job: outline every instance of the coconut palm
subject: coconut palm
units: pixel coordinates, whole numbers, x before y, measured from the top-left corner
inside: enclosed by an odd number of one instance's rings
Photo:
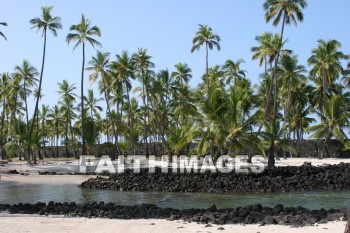
[[[1,36],[6,40],[7,40],[6,36],[0,31],[0,36]],[[0,25],[4,26],[8,26],[6,22],[0,22]]]
[[[39,100],[41,95],[41,89],[43,77],[45,61],[46,50],[47,36],[47,30],[51,31],[55,37],[56,35],[57,37],[57,30],[61,29],[62,27],[61,22],[61,18],[59,17],[53,17],[51,14],[53,7],[46,6],[41,8],[42,14],[42,18],[37,17],[30,20],[30,24],[32,25],[32,29],[37,27],[38,31],[42,29],[42,36],[44,37],[43,54],[42,59],[42,63],[40,75],[38,91],[38,96],[36,100],[33,117],[32,124],[29,131],[28,138],[29,136],[28,145],[28,154],[32,145],[30,145],[32,133],[34,128],[35,120],[37,116]]]
[[[60,132],[59,131],[59,125],[61,124],[62,120],[61,110],[58,105],[55,105],[51,110],[50,108],[50,112],[48,115],[49,122],[51,123],[54,129],[56,141],[56,157],[60,156],[59,155],[58,144]]]
[[[93,90],[89,89],[88,91],[88,95],[83,97],[85,98],[84,99],[87,113],[89,110],[90,112],[90,116],[92,120],[96,119],[94,117],[99,115],[99,111],[100,113],[103,109],[102,107],[97,104],[102,101],[103,101],[103,98],[96,98],[94,94]]]
[[[74,92],[76,88],[74,84],[70,85],[67,80],[63,80],[62,83],[58,83],[59,88],[58,93],[60,97],[59,100],[59,105],[61,109],[63,120],[65,124],[65,128],[64,132],[65,138],[65,149],[67,157],[69,154],[68,147],[69,141],[68,137],[68,133],[70,133],[71,141],[74,140],[73,130],[72,126],[72,122],[73,120],[76,116],[75,112],[76,108],[74,105],[75,103],[76,94]]]
[[[192,45],[191,52],[192,53],[196,50],[198,51],[202,45],[205,45],[206,51],[206,75],[208,76],[209,69],[208,60],[208,55],[209,49],[212,50],[215,46],[219,51],[220,49],[220,45],[219,43],[221,39],[219,35],[213,33],[213,32],[212,28],[207,25],[205,25],[199,24],[199,28],[195,35],[195,36],[192,41]],[[209,80],[207,80],[207,89],[209,93]]]
[[[96,81],[100,76],[99,83],[99,88],[102,94],[103,91],[107,107],[107,115],[110,117],[111,125],[115,139],[115,144],[118,154],[120,154],[120,149],[118,143],[118,133],[115,126],[114,118],[112,117],[110,103],[110,95],[112,83],[112,77],[108,70],[108,69],[110,65],[109,57],[110,53],[109,52],[105,52],[97,51],[97,55],[90,60],[89,63],[90,66],[86,68],[88,70],[92,72],[89,78],[92,83],[96,82]]]
[[[192,73],[191,75],[192,70],[191,69],[188,65],[189,64],[183,63],[179,63],[175,65],[176,71],[173,71],[171,75],[171,77],[176,81],[174,82],[178,82],[182,84],[188,84],[189,81],[192,77]]]
[[[36,83],[37,79],[35,77],[39,74],[36,69],[36,68],[31,65],[27,60],[24,60],[21,66],[16,66],[15,69],[15,74],[23,83],[22,92],[19,93],[23,98],[25,102],[26,119],[27,129],[27,135],[29,135],[29,119],[27,97],[30,93],[30,88],[37,84]],[[27,163],[31,165],[30,154],[31,154],[28,150]],[[28,140],[29,142],[29,138],[28,136]]]
[[[277,26],[280,22],[282,18],[281,36],[283,40],[283,38],[285,25],[289,25],[292,23],[297,26],[297,21],[302,22],[304,18],[304,16],[302,10],[303,9],[307,7],[307,2],[304,0],[266,0],[263,6],[266,12],[265,14],[265,18],[266,22],[270,22],[272,20],[274,24],[272,25]]]
[[[297,21],[302,22],[304,17],[302,11],[307,5],[306,0],[266,0],[263,6],[266,12],[265,17],[266,22],[273,20],[273,25],[277,26],[280,22],[282,18],[282,25],[281,29],[280,40],[281,44],[283,40],[284,32],[285,25],[289,25],[292,23],[297,26]],[[273,115],[273,123],[272,132],[276,132],[277,103],[277,68],[279,60],[280,52],[283,47],[283,45],[280,47],[275,60],[274,70],[273,77],[273,81],[275,84],[274,98]],[[274,137],[270,137],[272,138],[270,151],[269,162],[268,161],[269,166],[274,166],[274,155],[273,151],[274,143]]]
[[[84,125],[85,121],[84,120],[85,115],[84,112],[84,87],[85,53],[85,43],[87,42],[91,44],[93,48],[96,46],[101,46],[100,42],[93,38],[95,36],[101,37],[101,33],[99,27],[95,26],[91,26],[91,20],[87,19],[82,15],[81,21],[79,24],[73,25],[69,28],[72,33],[67,34],[66,40],[68,44],[73,41],[77,41],[73,49],[73,50],[81,44],[82,44],[82,54],[83,58],[82,62],[81,79],[81,110],[82,132],[82,153],[85,154],[86,152]]]
[[[27,123],[29,122],[28,111],[27,96],[31,93],[30,88],[37,84],[36,83],[37,79],[35,77],[39,74],[34,66],[33,66],[26,60],[24,60],[21,66],[16,66],[14,70],[15,70],[15,74],[23,84],[21,94],[25,102],[26,114],[26,119]]]
[[[212,67],[209,67],[208,74],[204,74],[203,77],[210,86],[221,85],[219,86],[224,86],[224,81],[223,81],[225,77],[224,74],[225,74],[223,70],[222,70],[220,65],[216,65]]]
[[[314,100],[313,98],[315,91],[313,86],[309,85],[305,82],[301,82],[295,86],[291,93],[289,102],[294,104],[290,104],[289,113],[289,117],[288,122],[289,130],[288,134],[290,135],[294,131],[294,139],[301,140],[303,139],[305,128],[309,127],[313,123],[317,121],[309,115],[312,111],[312,104]]]
[[[130,57],[127,51],[122,51],[121,55],[117,54],[116,57],[116,61],[113,61],[110,66],[110,71],[115,79],[116,79],[115,82],[118,86],[118,84],[123,84],[124,91],[125,89],[128,106],[128,113],[129,117],[128,119],[130,126],[130,138],[134,138],[133,134],[134,132],[134,124],[133,120],[134,118],[132,110],[132,106],[131,102],[130,93],[132,87],[131,80],[129,79],[134,79],[134,68],[133,64],[132,57]]]
[[[74,93],[75,89],[76,89],[75,84],[68,84],[70,83],[66,80],[63,80],[62,83],[58,83],[59,90],[56,92],[59,94],[60,98],[60,100],[65,101],[65,100],[69,100],[74,101],[77,95]]]
[[[242,59],[237,60],[239,61],[234,62],[233,60],[229,59],[225,62],[225,63],[222,68],[223,68],[225,74],[226,84],[232,83],[231,82],[233,79],[234,81],[235,86],[237,84],[237,80],[235,79],[241,79],[245,77],[246,77],[246,75],[247,71],[243,70],[240,68],[241,64],[245,63],[246,62]]]
[[[335,82],[344,71],[341,64],[341,60],[349,58],[340,51],[341,43],[335,40],[323,41],[325,40],[318,40],[319,46],[312,50],[312,54],[308,61],[308,65],[312,67],[310,75],[315,78],[316,84],[320,87],[321,91],[322,98],[322,102],[320,106],[320,111],[324,112],[324,106],[327,100],[327,95],[328,87]]]
[[[48,105],[45,105],[43,104],[40,111],[39,110],[38,119],[40,120],[41,124],[41,131],[42,139],[45,143],[46,141],[48,136],[47,127],[47,121],[49,113],[49,109],[50,109]],[[46,158],[47,156],[46,147],[46,143],[43,144],[44,154]]]
[[[144,109],[143,123],[144,127],[144,141],[146,145],[146,155],[148,155],[149,145],[148,146],[148,141],[147,124],[149,121],[150,112],[148,107],[150,99],[149,86],[150,82],[149,78],[153,76],[155,74],[152,70],[155,66],[153,62],[151,61],[152,57],[148,54],[146,49],[140,48],[137,53],[133,54],[132,62],[133,62],[136,73],[136,75],[138,79],[142,84],[142,93],[141,93]]]
[[[8,101],[10,96],[9,87],[10,86],[11,78],[9,74],[4,72],[1,76],[0,81],[0,99],[2,106],[1,124],[0,139],[1,158],[3,159],[7,158],[5,146],[7,136],[6,138],[5,134],[6,135],[4,131],[5,127],[5,115],[7,115],[8,107]]]
[[[285,159],[287,151],[290,155],[294,155],[297,154],[297,150],[290,139],[285,137],[288,131],[286,125],[281,123],[280,121],[277,121],[277,127],[274,127],[276,131],[271,134],[270,133],[270,137],[274,137],[274,148],[273,153],[274,151],[274,158],[279,159],[278,153],[280,149],[283,151],[284,157]],[[266,122],[265,121],[265,126],[267,130],[267,131],[271,132],[271,124],[266,124]],[[269,142],[265,141],[267,146],[265,147],[268,147]]]
[[[348,111],[344,111],[344,107],[347,103],[347,100],[342,96],[334,95],[327,100],[324,107],[324,112],[318,112],[318,113],[322,120],[321,122],[315,125],[311,126],[307,128],[307,132],[309,132],[312,134],[308,137],[319,140],[324,140],[324,144],[331,139],[334,138],[338,140],[344,144],[346,143],[347,136],[344,131],[344,129],[348,129],[350,125],[349,124],[349,118],[350,116]]]
[[[263,83],[265,88],[266,99],[265,114],[265,118],[270,115],[270,107],[271,109],[270,102],[271,96],[273,92],[274,81],[273,74],[269,75],[268,71],[274,72],[273,64],[276,60],[278,54],[283,54],[287,55],[291,53],[291,51],[287,49],[280,49],[288,42],[286,40],[282,42],[280,34],[274,34],[266,32],[261,35],[262,36],[257,36],[256,39],[259,43],[259,46],[250,48],[253,53],[254,53],[252,59],[255,60],[259,60],[259,64],[260,66],[264,64],[264,79]]]
[[[287,123],[290,112],[290,109],[293,104],[291,101],[291,95],[294,90],[298,87],[300,83],[304,83],[308,80],[304,74],[306,70],[304,66],[298,64],[298,60],[297,56],[291,56],[287,54],[281,57],[280,68],[279,73],[280,71],[280,85],[281,89],[282,99],[284,99],[284,119]]]

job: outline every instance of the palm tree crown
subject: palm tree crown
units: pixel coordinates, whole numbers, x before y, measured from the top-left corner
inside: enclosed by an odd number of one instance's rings
[[[266,0],[266,1],[263,6],[265,11],[266,11],[265,16],[265,20],[268,22],[272,20],[273,20],[273,25],[277,27],[282,17],[283,19],[283,24],[285,24],[289,25],[292,23],[297,26],[297,21],[298,21],[302,22],[304,18],[303,12],[301,10],[308,6],[305,0]]]
[[[315,78],[315,82],[319,87],[322,92],[323,106],[320,106],[322,112],[323,111],[322,107],[323,107],[326,101],[327,95],[327,91],[329,86],[335,82],[344,71],[341,64],[341,60],[349,58],[340,51],[341,43],[335,40],[323,41],[325,40],[318,40],[319,46],[312,50],[312,54],[308,61],[308,65],[312,67],[311,72],[310,70],[310,75]]]
[[[101,33],[99,27],[95,26],[91,26],[91,20],[88,19],[87,20],[83,14],[81,20],[80,24],[73,25],[70,27],[70,31],[74,31],[76,33],[69,33],[66,38],[66,40],[68,44],[72,41],[77,41],[77,42],[74,47],[73,50],[82,43],[89,42],[94,48],[97,44],[97,46],[101,46],[100,42],[99,42],[91,36],[101,36]]]
[[[219,51],[220,49],[220,45],[219,43],[221,39],[219,35],[213,33],[213,32],[212,28],[207,25],[205,25],[199,24],[199,28],[195,35],[195,36],[192,41],[193,45],[191,49],[192,54],[195,50],[199,50],[202,45],[205,44],[206,50],[206,75],[208,76],[209,65],[208,64],[208,52],[209,48],[211,51],[215,46]],[[209,94],[209,83],[207,83],[208,92]]]
[[[38,32],[41,28],[43,30],[42,35],[43,36],[44,36],[47,30],[47,29],[52,32],[54,36],[57,36],[57,31],[58,29],[62,29],[61,20],[61,18],[59,17],[52,17],[51,12],[53,8],[53,7],[46,6],[41,8],[42,10],[42,18],[37,17],[30,20],[30,24],[32,25],[32,28],[37,28]]]
[[[6,36],[0,31],[0,36],[1,36],[6,40],[7,40]],[[4,26],[8,26],[6,22],[0,22],[0,25]]]

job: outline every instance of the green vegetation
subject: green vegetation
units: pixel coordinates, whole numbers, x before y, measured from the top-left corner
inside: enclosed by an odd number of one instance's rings
[[[81,45],[83,56],[81,71],[80,104],[76,92],[77,86],[65,80],[58,84],[59,101],[52,107],[44,105],[39,108],[45,61],[47,29],[55,36],[61,27],[60,18],[51,16],[52,7],[42,7],[42,18],[35,18],[30,21],[32,27],[42,31],[44,42],[42,64],[40,73],[26,60],[12,71],[1,73],[0,104],[1,113],[0,145],[2,158],[18,156],[19,159],[26,158],[28,163],[36,162],[36,154],[41,158],[46,157],[48,146],[54,149],[51,154],[58,158],[60,144],[65,145],[65,155],[70,156],[89,153],[94,149],[99,150],[110,149],[114,156],[125,152],[149,154],[152,147],[158,143],[162,144],[164,152],[169,155],[177,155],[183,152],[204,155],[208,152],[215,156],[228,152],[232,157],[244,148],[249,147],[269,157],[269,166],[273,166],[279,150],[293,154],[297,153],[292,140],[302,140],[306,131],[311,134],[310,138],[326,142],[331,139],[338,139],[346,148],[350,148],[346,130],[349,126],[350,102],[350,65],[343,67],[343,62],[349,59],[341,50],[341,42],[319,40],[317,47],[313,49],[308,60],[309,72],[305,66],[299,63],[297,55],[286,46],[288,41],[284,36],[285,26],[303,21],[303,10],[307,5],[304,0],[266,0],[264,4],[266,22],[272,21],[274,26],[281,24],[281,34],[266,32],[256,37],[256,43],[251,50],[253,60],[258,60],[258,65],[263,66],[263,71],[259,85],[252,85],[248,77],[249,73],[243,69],[244,63],[242,59],[229,59],[225,63],[208,67],[208,52],[214,48],[220,50],[220,36],[215,34],[210,26],[200,24],[198,31],[194,35],[191,52],[198,50],[204,45],[206,50],[206,67],[202,77],[202,83],[195,88],[189,86],[192,71],[188,64],[181,62],[175,65],[172,70],[155,70],[151,55],[143,47],[133,54],[123,50],[120,54],[112,55],[108,52],[99,51],[86,62],[85,53],[86,42],[94,46],[102,46],[94,37],[101,37],[101,30],[82,15],[81,22],[70,27],[70,32],[66,38],[67,43],[76,42],[74,49]],[[91,90],[84,90],[84,73],[89,71],[89,79],[92,84],[97,83],[100,93],[95,93]],[[33,94],[36,99],[33,117],[29,119],[28,98]],[[198,143],[194,149],[190,145],[194,142]],[[0,36],[7,38],[1,31]],[[6,22],[0,25],[7,26]]]

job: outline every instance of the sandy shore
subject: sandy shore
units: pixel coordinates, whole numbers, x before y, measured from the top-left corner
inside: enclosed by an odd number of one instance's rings
[[[34,174],[27,176],[18,175],[10,174],[1,174],[1,178],[0,182],[14,182],[18,184],[54,184],[58,185],[63,184],[74,184],[78,185],[84,181],[92,177],[96,177],[97,176],[85,175],[59,175],[51,176],[53,175],[47,176],[35,174]]]
[[[22,161],[9,162],[6,164],[0,164],[0,174],[3,174],[10,170],[16,170],[20,173],[34,174],[38,174],[38,171],[45,171],[56,172],[65,174],[79,171],[78,160],[73,160],[69,161],[39,161],[37,165],[28,166],[26,162]],[[315,158],[291,158],[285,159],[281,158],[280,160],[276,160],[276,166],[298,166],[302,165],[305,161],[313,163],[311,165],[317,166],[329,164],[338,164],[342,162],[345,163],[350,163],[350,159],[338,159],[334,158],[328,159],[322,159],[322,160]]]
[[[316,233],[329,232],[340,233],[344,231],[346,222],[332,222],[320,225],[295,228],[287,226],[271,225],[266,226],[250,225],[227,225],[219,226],[215,225],[207,226],[202,224],[192,223],[188,223],[180,221],[154,220],[123,220],[74,218],[66,218],[62,216],[52,216],[44,217],[32,215],[10,215],[3,212],[0,216],[1,227],[0,228],[0,232],[6,233],[19,232],[33,233],[42,232],[59,233],[63,232],[88,233],[105,232],[103,233],[114,232],[157,233],[173,232],[180,233],[208,233],[223,232],[246,233],[280,233],[284,232],[293,233],[302,233],[306,232],[311,233]]]

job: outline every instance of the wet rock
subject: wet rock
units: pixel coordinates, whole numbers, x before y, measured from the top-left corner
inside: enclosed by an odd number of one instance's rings
[[[13,170],[9,170],[8,169],[7,174],[19,174],[19,172],[15,169]]]
[[[266,216],[264,219],[264,222],[269,225],[276,224],[277,223],[274,217],[270,216]]]
[[[284,212],[284,206],[281,204],[276,205],[273,209],[273,213],[276,214],[283,212]]]
[[[48,175],[49,173],[49,171],[38,171],[38,174],[41,175]]]

